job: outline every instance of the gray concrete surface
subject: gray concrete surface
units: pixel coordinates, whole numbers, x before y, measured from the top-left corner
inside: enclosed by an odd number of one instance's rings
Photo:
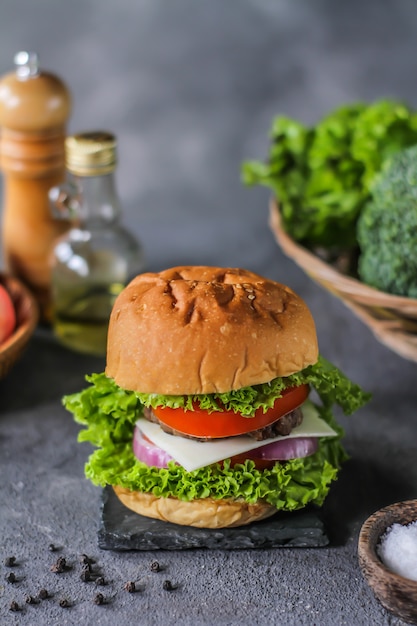
[[[271,118],[280,112],[311,122],[341,102],[390,96],[417,104],[416,60],[417,6],[412,0],[337,3],[330,0],[243,0],[237,1],[88,0],[67,2],[14,0],[0,4],[0,73],[9,71],[14,53],[21,49],[37,50],[43,66],[63,76],[75,97],[70,131],[105,127],[116,132],[120,143],[118,182],[128,226],[143,240],[150,270],[182,263],[197,263],[244,266],[289,284],[306,299],[315,316],[322,353],[375,395],[371,404],[352,418],[342,420],[351,457],[325,508],[332,541],[325,549],[218,552],[208,551],[118,554],[97,549],[100,491],[84,479],[82,468],[90,447],[76,443],[77,427],[59,403],[62,395],[82,388],[84,374],[103,369],[104,361],[71,353],[59,346],[44,332],[37,333],[19,364],[0,385],[0,624],[61,625],[67,624],[212,626],[217,625],[397,625],[401,622],[381,608],[362,579],[357,560],[357,539],[361,524],[377,507],[416,496],[417,472],[415,460],[416,366],[384,348],[342,304],[314,284],[280,252],[267,225],[267,191],[244,189],[238,177],[242,160],[264,157]],[[101,590],[109,601],[97,607],[92,600],[98,589],[79,580],[81,552],[93,556],[109,583]],[[6,583],[4,558],[16,554],[18,583]],[[54,593],[53,597],[33,606],[24,604],[25,594],[36,594],[41,586]],[[49,566],[61,555],[74,567],[62,576],[52,573]],[[140,581],[140,591],[131,595],[122,588],[126,580]],[[165,571],[153,574],[148,565],[157,557]],[[15,615],[7,609],[14,598],[25,609]],[[169,594],[161,585],[168,578],[179,587]],[[64,596],[71,601],[68,610],[58,606]],[[51,542],[61,549],[54,554],[47,549]]]

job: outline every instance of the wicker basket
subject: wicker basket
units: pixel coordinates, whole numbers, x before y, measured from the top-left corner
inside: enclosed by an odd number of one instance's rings
[[[12,299],[16,311],[17,323],[13,334],[0,345],[0,378],[3,378],[20,357],[30,338],[33,333],[38,321],[38,307],[32,295],[29,291],[21,282],[14,278],[0,273],[0,283],[6,288]]]
[[[413,361],[417,361],[417,299],[387,294],[366,285],[355,279],[343,274],[305,248],[294,242],[282,228],[279,210],[276,203],[273,199],[270,204],[270,225],[278,243],[286,255],[294,260],[311,278],[340,299],[370,328],[379,341],[404,358]]]

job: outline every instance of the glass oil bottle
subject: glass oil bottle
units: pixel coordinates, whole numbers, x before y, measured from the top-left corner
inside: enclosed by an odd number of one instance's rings
[[[50,196],[56,216],[71,221],[71,229],[58,240],[53,251],[52,266],[52,313],[54,334],[62,344],[74,350],[95,355],[104,355],[106,351],[108,321],[115,299],[130,280],[144,269],[143,251],[140,242],[121,225],[121,210],[114,177],[116,165],[116,137],[111,133],[99,131],[70,136],[66,139],[65,148],[68,179],[65,185],[51,189]]]

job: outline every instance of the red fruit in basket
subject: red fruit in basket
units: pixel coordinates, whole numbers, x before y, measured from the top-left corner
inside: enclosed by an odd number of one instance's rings
[[[16,324],[16,315],[13,303],[11,298],[9,294],[5,288],[0,284],[0,344],[4,342],[13,332],[15,328]]]

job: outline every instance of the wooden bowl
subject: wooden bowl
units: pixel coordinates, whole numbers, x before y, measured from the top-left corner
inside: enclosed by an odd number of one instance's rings
[[[417,520],[417,499],[396,503],[379,510],[368,518],[363,525],[360,532],[358,546],[359,563],[364,577],[371,588],[375,596],[387,610],[409,623],[417,625],[417,582],[406,578],[393,572],[386,567],[378,556],[376,549],[381,537],[390,526],[395,523],[406,525]]]
[[[272,200],[270,206],[270,226],[279,245],[285,254],[299,265],[307,275],[331,293],[339,298],[373,332],[377,340],[404,358],[417,362],[417,299],[389,294],[375,289],[348,275],[344,274],[306,248],[297,243],[286,233],[281,224],[281,217],[276,201]]]
[[[36,327],[39,317],[38,308],[35,299],[27,288],[18,280],[3,273],[0,273],[0,283],[6,288],[12,299],[16,313],[16,327],[11,336],[0,345],[0,378],[3,378],[10,370],[20,357]]]

